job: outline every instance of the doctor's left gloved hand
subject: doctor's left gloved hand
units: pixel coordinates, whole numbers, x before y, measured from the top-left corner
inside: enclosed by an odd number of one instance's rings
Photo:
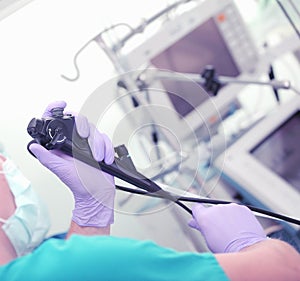
[[[38,144],[34,143],[29,146],[30,151],[34,154],[41,163],[60,178],[60,180],[66,184],[74,195],[75,205],[72,220],[80,226],[105,227],[113,223],[114,219],[114,205],[115,189],[114,178],[110,175],[88,165],[76,159],[69,156],[58,150],[48,150]],[[94,157],[96,161],[103,161],[107,164],[112,164],[114,160],[114,148],[108,137],[97,130],[95,126],[91,125],[85,117],[81,116],[76,116],[75,121],[77,130],[80,136],[87,139]],[[43,115],[44,118],[51,116],[51,109],[57,107],[66,108],[66,103],[62,101],[50,103]]]

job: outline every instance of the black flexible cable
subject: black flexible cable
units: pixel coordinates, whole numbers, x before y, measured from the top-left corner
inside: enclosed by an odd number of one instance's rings
[[[264,209],[256,207],[251,205],[245,204],[240,204],[247,207],[251,210],[255,212],[259,213],[282,220],[295,224],[300,225],[300,220],[287,216],[277,213]],[[203,203],[214,204],[227,204],[234,203],[230,201],[226,201],[202,198],[183,197],[179,197],[178,200],[189,202]]]
[[[140,190],[123,186],[117,185],[116,184],[116,188],[123,191],[135,194],[137,194],[152,197],[160,198],[165,199],[172,201],[181,207],[185,210],[190,214],[192,215],[192,210],[189,208],[184,204],[178,200],[178,196],[174,194],[164,191],[164,193],[154,192],[153,193],[142,190]],[[169,194],[171,196],[165,196],[165,194]]]
[[[167,192],[173,197],[171,198],[175,198],[178,200],[171,200],[180,206],[184,209],[190,214],[192,214],[192,212],[190,208],[189,208],[181,202],[179,201],[212,204],[229,204],[234,202],[229,201],[212,199],[204,198],[197,198],[181,196],[178,196],[174,194]],[[300,220],[292,218],[291,217],[280,214],[260,208],[251,205],[243,204],[241,204],[247,207],[251,210],[255,212],[259,213],[275,218],[291,223],[298,225],[300,225]],[[132,188],[116,185],[116,188],[123,191],[151,197],[161,198],[168,199],[161,194],[147,192],[143,190],[139,190]]]
[[[190,214],[192,215],[193,214],[191,209],[189,208],[184,204],[180,201],[179,202],[180,199],[176,201],[173,201],[178,205],[180,206],[184,209]]]

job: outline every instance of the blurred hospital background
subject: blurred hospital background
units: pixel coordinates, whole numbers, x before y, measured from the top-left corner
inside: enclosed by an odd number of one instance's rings
[[[97,111],[96,126],[110,136],[115,146],[125,144],[137,169],[163,186],[181,194],[245,203],[294,218],[300,218],[300,130],[300,9],[299,0],[180,0],[127,1],[81,0],[0,0],[0,7],[0,141],[29,180],[49,209],[52,225],[48,236],[67,231],[73,203],[69,192],[58,179],[29,154],[26,147],[31,138],[25,130],[32,117],[40,118],[45,107],[52,101],[65,100],[69,110],[86,113]],[[188,227],[190,215],[178,206],[164,200],[126,193],[118,189],[115,204],[116,212],[112,235],[151,239],[162,245],[180,250],[206,250],[205,245],[198,233]],[[269,235],[275,235],[299,247],[299,225],[260,216],[261,221]]]

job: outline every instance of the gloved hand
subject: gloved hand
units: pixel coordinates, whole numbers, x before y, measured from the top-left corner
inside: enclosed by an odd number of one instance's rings
[[[41,163],[56,175],[67,185],[73,194],[75,203],[72,220],[81,226],[105,227],[113,223],[114,217],[114,206],[115,188],[114,179],[112,176],[69,156],[58,150],[48,150],[38,144],[34,143],[29,146],[30,151],[34,154]],[[114,160],[114,149],[112,143],[106,135],[101,133],[82,116],[76,116],[75,121],[77,130],[80,136],[87,139],[94,157],[96,161],[103,161],[107,164],[112,164]],[[44,118],[51,116],[51,109],[58,107],[66,108],[66,103],[62,101],[50,103],[43,115]]]
[[[230,204],[220,205],[209,207],[204,207],[203,205],[199,204],[193,206],[193,218],[189,223],[190,226],[200,231],[203,235],[210,250],[215,253],[223,253],[238,252],[244,248],[251,245],[264,240],[267,238],[262,227],[250,210],[249,208],[233,203]]]

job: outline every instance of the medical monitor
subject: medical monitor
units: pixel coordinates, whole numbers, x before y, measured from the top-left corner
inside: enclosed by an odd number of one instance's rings
[[[226,179],[232,183],[251,200],[252,199],[270,209],[277,212],[298,218],[300,217],[300,144],[300,96],[296,97],[277,108],[237,141],[222,155],[217,159],[215,164],[222,173]]]
[[[159,71],[156,78],[151,72],[149,80],[145,79],[150,89],[157,87],[165,89],[164,93],[150,92],[150,102],[154,104],[160,104],[173,110],[175,115],[171,117],[177,124],[177,136],[185,139],[189,137],[192,130],[200,138],[207,135],[207,129],[219,122],[221,118],[232,112],[233,108],[238,105],[236,98],[243,86],[237,85],[229,85],[221,89],[217,96],[212,96],[202,87],[197,84],[186,74],[201,75],[207,65],[212,65],[218,75],[240,78],[248,78],[254,76],[258,58],[258,54],[239,12],[232,0],[208,0],[198,2],[196,6],[185,12],[166,21],[158,31],[127,52],[122,53],[120,62],[126,71],[142,71],[155,69],[164,71],[175,72],[174,79],[170,78],[166,79],[161,77]],[[158,120],[165,117],[155,113],[153,117]],[[184,130],[187,123],[191,130]],[[182,75],[182,79],[178,79],[178,73]],[[154,79],[157,84],[153,83]]]

